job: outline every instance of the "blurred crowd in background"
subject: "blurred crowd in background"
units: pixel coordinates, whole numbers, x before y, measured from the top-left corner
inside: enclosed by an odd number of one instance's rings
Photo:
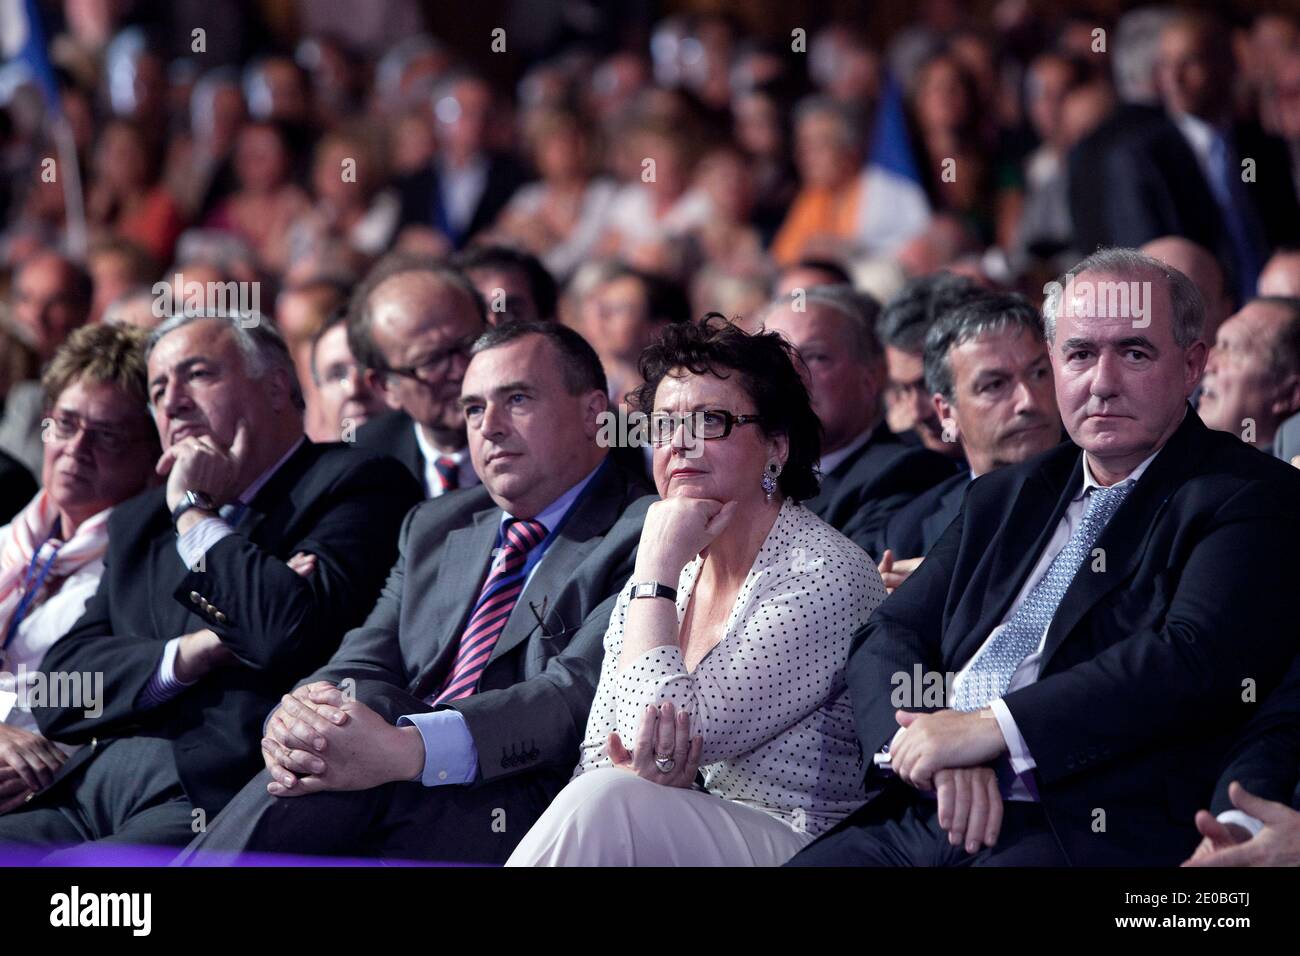
[[[185,283],[248,282],[294,352],[309,399],[309,435],[339,437],[318,399],[310,346],[375,262],[392,251],[480,261],[473,280],[488,297],[489,314],[555,317],[586,335],[604,361],[615,399],[637,384],[636,359],[658,325],[718,311],[743,324],[776,293],[844,280],[886,304],[911,280],[945,270],[1041,301],[1044,283],[1098,245],[1144,246],[1192,276],[1207,302],[1206,338],[1256,290],[1286,297],[1300,292],[1300,211],[1300,17],[1267,11],[1073,4],[918,2],[887,36],[831,6],[802,26],[754,25],[741,11],[679,12],[673,5],[501,4],[501,28],[484,29],[473,43],[448,42],[430,27],[431,14],[417,1],[175,4],[72,0],[42,4],[56,89],[44,91],[12,64],[0,72],[0,401],[32,379],[74,327],[86,322],[159,323],[157,282],[172,283],[179,304]],[[54,132],[67,130],[78,170],[64,168]],[[19,440],[0,423],[0,445],[24,458]]]

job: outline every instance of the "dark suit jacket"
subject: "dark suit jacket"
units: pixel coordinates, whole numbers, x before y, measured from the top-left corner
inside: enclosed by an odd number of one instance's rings
[[[1064,852],[1076,864],[1172,864],[1187,858],[1199,840],[1192,820],[1213,789],[1227,749],[1252,711],[1242,700],[1242,681],[1249,676],[1265,694],[1277,685],[1297,650],[1290,594],[1300,576],[1300,474],[1227,434],[1208,430],[1191,409],[1096,541],[1107,559],[1105,572],[1081,569],[1059,606],[1046,637],[1038,680],[1003,697],[1037,765],[1033,773],[1046,812]],[[897,728],[891,696],[899,675],[957,673],[1005,616],[1082,481],[1081,451],[1069,442],[1019,465],[1003,468],[974,480],[959,515],[913,574],[877,610],[855,638],[847,669],[860,744],[869,755],[889,742]],[[906,786],[869,768],[868,788]],[[1094,832],[1097,808],[1105,810],[1105,834]]]
[[[1136,247],[1163,235],[1181,235],[1211,250],[1228,271],[1234,270],[1235,254],[1216,202],[1191,147],[1175,123],[1167,118],[1117,140],[1105,159],[1104,171],[1107,244]],[[1251,216],[1262,233],[1255,236],[1264,257],[1277,245],[1294,242],[1300,235],[1300,211],[1293,184],[1289,151],[1283,142],[1265,134],[1257,125],[1239,124],[1233,129],[1237,156],[1256,160],[1255,182],[1244,184],[1243,192],[1251,201]],[[1235,277],[1228,284],[1236,288]]]
[[[500,155],[489,155],[485,185],[470,221],[462,233],[452,229],[442,202],[439,173],[436,164],[402,179],[397,183],[400,201],[400,226],[413,224],[433,227],[447,235],[456,249],[462,248],[473,235],[483,229],[491,226],[514,193],[527,180],[524,171],[510,158]]]
[[[49,650],[41,666],[48,672],[103,672],[103,712],[98,718],[84,716],[83,708],[38,708],[37,720],[45,736],[72,744],[135,734],[171,738],[180,778],[193,804],[212,817],[261,766],[259,743],[266,714],[297,680],[330,657],[346,629],[360,622],[373,605],[394,556],[401,519],[422,495],[400,466],[386,458],[357,453],[346,445],[306,443],[270,478],[229,535],[207,550],[203,570],[188,570],[176,550],[177,537],[160,487],[115,507],[109,523],[109,547],[104,575],[81,620]],[[141,712],[135,702],[157,671],[166,640],[207,627],[216,632],[241,663],[212,672],[162,706]],[[300,550],[318,557],[312,576],[303,579],[284,562]],[[85,747],[68,764],[93,750]]]
[[[427,497],[428,491],[425,482],[425,461],[414,432],[414,420],[403,411],[392,411],[365,422],[356,432],[356,447],[378,454],[390,456],[405,466],[423,491],[422,497]]]
[[[879,540],[878,548],[881,554],[887,548],[892,549],[896,558],[911,558],[924,556],[959,513],[964,496],[971,482],[969,473],[955,475],[923,492],[899,510],[889,519]]]
[[[1074,236],[1073,246],[1085,256],[1113,241],[1106,216],[1107,209],[1108,181],[1106,174],[1106,159],[1115,144],[1135,135],[1141,129],[1166,120],[1162,107],[1137,104],[1120,104],[1111,115],[1092,132],[1077,143],[1068,156],[1068,191],[1070,215]]]
[[[463,714],[479,755],[479,784],[526,771],[544,771],[556,793],[572,774],[603,656],[603,637],[613,605],[605,600],[618,593],[630,577],[645,511],[653,499],[636,477],[608,460],[579,500],[527,584],[493,650],[476,694],[447,705]],[[430,711],[426,699],[436,693],[447,677],[489,564],[503,513],[482,485],[425,502],[410,513],[401,530],[399,556],[377,605],[363,625],[349,632],[332,660],[305,681],[354,679],[356,697],[393,722],[402,715]],[[604,601],[603,620],[586,621]]]
[[[890,517],[919,494],[954,475],[955,466],[952,461],[923,447],[907,445],[882,422],[875,429],[867,442],[822,478],[818,495],[804,502],[805,506],[879,560],[879,537]]]
[[[1228,786],[1235,780],[1252,793],[1263,798],[1287,804],[1300,811],[1300,656],[1297,656],[1281,686],[1258,703],[1259,711],[1250,721],[1229,754],[1210,807],[1216,815],[1233,807],[1228,795]]]
[[[39,489],[30,471],[20,462],[4,452],[0,450],[0,525],[5,525],[28,504]]]

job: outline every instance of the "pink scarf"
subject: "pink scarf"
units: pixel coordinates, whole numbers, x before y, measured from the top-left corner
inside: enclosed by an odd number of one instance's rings
[[[36,567],[41,569],[57,549],[57,555],[41,587],[41,591],[47,591],[52,580],[66,578],[88,563],[100,558],[105,554],[108,542],[107,522],[112,509],[108,508],[83,522],[69,541],[65,542],[49,535],[59,517],[59,511],[46,490],[42,489],[12,521],[5,537],[0,543],[0,641],[7,632],[11,619],[23,596],[23,586],[34,555],[39,550]],[[32,606],[40,604],[43,598],[38,594],[33,597]]]

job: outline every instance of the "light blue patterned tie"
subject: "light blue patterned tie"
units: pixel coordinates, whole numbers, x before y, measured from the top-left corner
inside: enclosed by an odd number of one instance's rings
[[[1064,547],[1051,562],[1047,570],[996,637],[983,647],[955,690],[953,708],[962,711],[978,710],[1005,693],[1016,670],[1027,657],[1035,652],[1062,599],[1100,534],[1136,482],[1128,480],[1109,488],[1093,487],[1088,494],[1088,501],[1083,516]]]

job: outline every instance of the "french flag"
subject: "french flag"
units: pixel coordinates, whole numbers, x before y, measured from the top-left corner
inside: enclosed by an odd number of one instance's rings
[[[44,31],[36,0],[0,0],[0,62],[4,63],[6,72],[16,69],[24,79],[34,83],[41,89],[51,113],[58,114],[60,110],[60,101],[57,83],[47,50]]]
[[[925,230],[931,220],[931,209],[909,134],[902,92],[891,76],[886,74],[881,100],[877,110],[868,159],[862,172],[864,202],[859,204],[858,240],[866,251],[876,254],[889,254]]]

